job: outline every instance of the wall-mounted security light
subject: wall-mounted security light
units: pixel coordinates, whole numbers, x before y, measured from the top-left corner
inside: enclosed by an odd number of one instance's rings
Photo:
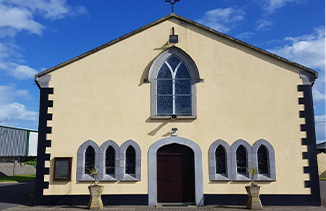
[[[178,35],[175,35],[174,32],[174,27],[172,27],[172,33],[173,34],[169,35],[169,43],[178,43]]]
[[[172,114],[170,118],[173,120],[174,120],[178,117],[177,116],[173,114],[173,116]]]
[[[179,129],[175,128],[172,128],[172,132],[171,135],[173,136],[177,136],[177,130]]]

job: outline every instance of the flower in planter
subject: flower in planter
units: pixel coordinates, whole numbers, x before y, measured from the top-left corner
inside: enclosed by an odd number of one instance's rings
[[[99,171],[99,167],[93,166],[94,167],[90,169],[89,172],[90,175],[94,175],[94,180],[91,184],[91,185],[96,186],[97,186],[98,182],[97,177]]]
[[[247,170],[251,176],[251,181],[250,186],[259,186],[255,183],[254,182],[254,175],[258,174],[259,172],[258,173],[258,168],[256,167],[250,166],[249,170],[248,168]]]

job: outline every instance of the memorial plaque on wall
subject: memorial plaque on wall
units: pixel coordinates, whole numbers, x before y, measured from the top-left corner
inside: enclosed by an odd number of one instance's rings
[[[71,179],[71,168],[72,158],[60,158],[56,157],[58,158],[54,158],[54,176],[53,180],[61,180],[70,181]]]

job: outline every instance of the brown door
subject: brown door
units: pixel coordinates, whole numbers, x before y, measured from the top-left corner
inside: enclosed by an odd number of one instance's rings
[[[161,147],[157,152],[157,188],[158,202],[195,202],[195,191],[194,168],[194,154],[192,150],[188,147],[182,145],[176,144],[172,144]]]

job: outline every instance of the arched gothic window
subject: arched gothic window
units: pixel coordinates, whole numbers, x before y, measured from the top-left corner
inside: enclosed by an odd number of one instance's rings
[[[245,148],[243,147],[245,146],[240,145],[236,151],[236,155],[237,169],[237,173],[244,175],[247,175],[247,153]]]
[[[220,145],[221,146],[218,146],[215,152],[216,166],[216,174],[226,174],[227,170],[226,169],[226,155],[224,147]]]
[[[157,87],[156,91],[157,103],[157,115],[191,115],[192,110],[191,95],[191,80],[190,75],[188,69],[185,65],[179,58],[175,56],[170,56],[164,63],[160,68],[157,77]]]
[[[114,148],[111,146],[109,146],[106,151],[105,158],[105,166],[106,170],[105,173],[114,177],[115,173],[115,158],[116,154]]]
[[[176,115],[179,119],[192,119],[197,117],[196,98],[196,83],[201,81],[197,68],[193,60],[187,54],[177,47],[171,47],[159,55],[153,62],[149,71],[148,79],[151,83],[151,118],[164,119],[170,118],[172,115]]]
[[[125,166],[126,164],[125,172],[126,174],[135,175],[136,163],[136,154],[135,149],[131,146],[129,146],[126,151],[126,162]]]
[[[258,166],[258,170],[259,174],[269,175],[269,171],[268,162],[269,158],[268,157],[268,152],[265,146],[261,145],[258,150],[257,153]]]
[[[85,174],[90,174],[91,169],[94,168],[95,164],[95,151],[93,147],[92,146],[88,146],[85,152]]]
[[[77,181],[92,181],[94,180],[93,176],[89,174],[90,169],[92,169],[95,165],[96,167],[101,166],[98,161],[99,153],[99,148],[97,144],[93,141],[89,140],[80,145],[80,146],[77,153]]]
[[[267,141],[263,139],[259,139],[253,144],[252,149],[252,153],[253,155],[252,160],[253,166],[257,167],[258,169],[258,173],[259,174],[255,175],[255,180],[260,181],[274,181],[276,180],[275,161],[275,152],[273,146]]]

